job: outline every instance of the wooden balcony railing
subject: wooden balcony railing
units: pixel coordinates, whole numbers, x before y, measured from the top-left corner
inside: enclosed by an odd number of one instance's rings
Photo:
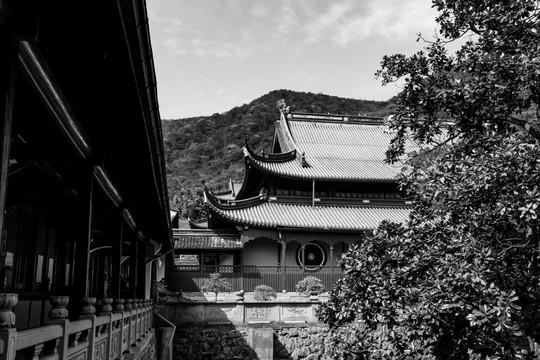
[[[198,292],[203,284],[205,278],[208,278],[211,273],[218,272],[232,284],[232,291],[238,291],[240,290],[251,291],[258,285],[264,284],[272,287],[277,291],[285,290],[289,292],[296,291],[295,287],[297,283],[308,275],[317,277],[321,280],[327,289],[331,289],[336,281],[343,276],[339,267],[324,266],[311,269],[303,269],[298,266],[286,266],[285,271],[282,266],[202,266],[200,267],[177,267],[166,274],[166,281],[169,290],[183,292]]]
[[[72,321],[68,320],[68,312],[65,308],[69,301],[69,297],[52,297],[51,302],[53,307],[49,313],[49,324],[45,326],[21,331],[16,330],[15,316],[12,311],[17,302],[17,294],[0,294],[0,360],[97,360],[132,359],[147,358],[150,352],[154,352],[152,339],[153,335],[153,304],[152,300],[128,299],[117,299],[113,308],[112,304],[113,300],[108,298],[102,300],[98,316],[94,305],[96,298],[85,298],[82,313],[78,320]]]

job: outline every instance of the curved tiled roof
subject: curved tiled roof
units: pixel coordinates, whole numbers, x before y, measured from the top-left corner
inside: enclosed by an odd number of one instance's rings
[[[181,233],[173,235],[174,248],[179,249],[241,249],[243,245],[238,235],[207,234],[203,233],[191,232],[193,233]]]
[[[371,122],[367,123],[348,121],[317,121],[313,119],[286,119],[283,115],[276,125],[276,134],[281,146],[282,151],[288,152],[296,149],[297,158],[293,160],[278,162],[270,162],[254,157],[245,149],[244,153],[249,162],[264,171],[277,175],[296,178],[309,179],[327,179],[359,181],[390,181],[396,179],[402,165],[391,165],[385,163],[385,155],[393,135],[385,130],[385,126],[381,123]],[[306,156],[302,162],[302,154]]]
[[[223,218],[239,224],[266,227],[297,228],[302,229],[351,231],[372,230],[378,227],[381,221],[388,220],[399,223],[407,220],[410,212],[410,208],[404,207],[392,207],[360,206],[351,207],[343,206],[315,206],[300,204],[291,204],[267,202],[243,209],[237,209],[233,207],[229,209],[219,208],[209,201],[209,206],[214,213]]]

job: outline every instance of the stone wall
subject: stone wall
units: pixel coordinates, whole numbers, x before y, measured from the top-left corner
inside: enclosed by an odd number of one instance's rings
[[[248,344],[248,328],[239,329],[232,325],[220,325],[218,326],[193,326],[177,327],[173,344],[173,352],[175,359],[180,360],[230,359],[245,360],[257,359],[255,353]]]
[[[175,335],[174,344],[174,355],[177,360],[185,360],[224,359],[245,360],[259,359],[250,345],[249,330],[252,326],[236,326],[232,325],[200,326],[193,325],[177,327]],[[295,360],[299,359],[314,360],[332,360],[328,331],[326,327],[318,325],[306,325],[299,326],[272,326],[273,332],[273,360]]]
[[[329,360],[334,358],[331,357],[330,338],[328,332],[328,328],[323,326],[309,326],[305,327],[285,327],[274,330],[274,360],[305,359],[309,360],[322,359]]]

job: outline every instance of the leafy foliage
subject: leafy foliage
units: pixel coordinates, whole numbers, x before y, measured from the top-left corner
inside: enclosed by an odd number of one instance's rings
[[[275,291],[272,287],[265,285],[259,285],[255,287],[254,292],[254,299],[258,301],[269,301],[276,298],[277,296]]]
[[[404,143],[411,138],[429,146],[413,157],[401,180],[403,185],[415,203],[409,222],[404,224],[383,223],[375,234],[350,250],[340,261],[346,275],[335,285],[328,303],[321,307],[320,318],[332,327],[336,357],[348,359],[376,359],[389,358],[422,359],[530,359],[540,357],[540,255],[539,230],[540,180],[539,117],[540,85],[539,46],[540,4],[535,0],[466,2],[451,0],[433,0],[434,5],[439,11],[440,38],[427,45],[426,50],[409,57],[398,55],[384,57],[380,74],[385,84],[405,76],[405,88],[399,96],[395,114],[388,123],[396,135],[387,154],[392,162],[404,153]],[[448,53],[444,45],[470,33],[474,34],[453,56]],[[442,133],[446,140],[438,141]]]
[[[217,301],[217,296],[219,292],[230,292],[232,287],[230,283],[226,279],[222,278],[220,273],[210,273],[209,278],[205,278],[201,290],[204,292],[214,292],[216,301]]]
[[[258,151],[262,150],[269,151],[273,140],[274,124],[280,115],[276,103],[283,98],[292,111],[304,111],[324,113],[357,114],[380,116],[389,115],[395,104],[391,101],[382,102],[348,99],[320,94],[297,92],[286,90],[276,90],[246,104],[236,107],[225,113],[208,116],[175,120],[163,120],[163,127],[168,187],[171,207],[181,210],[183,216],[189,215],[196,220],[202,211],[201,197],[203,188],[202,181],[206,182],[207,186],[216,191],[226,188],[229,180],[242,181],[244,174],[244,166],[242,149],[245,135],[251,147]]]
[[[471,144],[460,143],[437,160],[432,166],[416,169],[404,179],[416,201],[410,223],[404,226],[384,223],[374,236],[351,250],[340,262],[346,274],[336,285],[329,301],[321,311],[321,318],[335,329],[343,327],[350,329],[335,340],[345,354],[354,353],[353,359],[366,351],[383,356],[405,356],[409,358],[444,358],[457,359],[473,357],[517,358],[530,353],[529,339],[539,341],[540,271],[537,246],[539,225],[537,212],[540,196],[538,189],[540,178],[540,151],[527,134],[495,135],[470,150]],[[350,339],[351,331],[356,333],[356,338]]]
[[[303,294],[310,294],[313,292],[320,294],[326,291],[326,289],[322,281],[318,278],[314,276],[306,276],[305,278],[299,281],[296,285],[296,292]]]
[[[433,0],[434,6],[440,13],[437,19],[440,29],[441,36],[413,56],[407,57],[401,54],[383,57],[381,70],[377,72],[385,85],[404,77],[405,87],[399,95],[395,115],[389,125],[396,131],[396,137],[388,154],[394,160],[403,150],[406,134],[411,134],[414,139],[423,143],[430,143],[449,119],[453,124],[447,127],[449,138],[485,135],[493,131],[504,131],[504,124],[512,124],[521,128],[535,138],[540,140],[540,55],[540,4],[534,0],[489,0],[478,2],[450,0]],[[455,54],[448,53],[446,45],[453,42],[467,40]]]

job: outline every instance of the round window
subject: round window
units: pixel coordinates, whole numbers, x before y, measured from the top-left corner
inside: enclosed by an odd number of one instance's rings
[[[319,267],[324,266],[327,258],[325,249],[317,243],[313,242],[305,245],[305,256],[304,254],[305,262],[305,268],[308,270],[315,270]],[[297,264],[301,266],[303,258],[301,249],[300,245],[297,250]]]

